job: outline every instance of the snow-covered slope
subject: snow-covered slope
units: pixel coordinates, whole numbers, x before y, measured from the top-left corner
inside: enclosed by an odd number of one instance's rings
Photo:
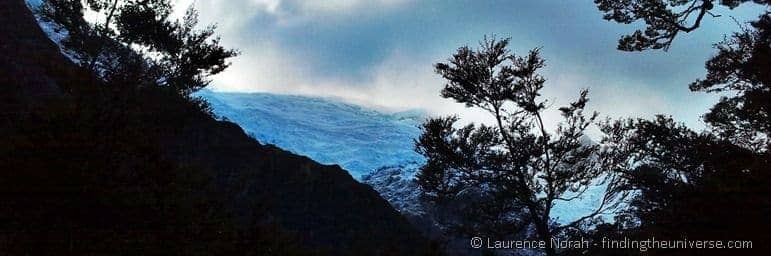
[[[248,133],[263,143],[272,144],[297,154],[305,155],[323,164],[337,164],[347,170],[355,178],[360,180],[363,175],[385,166],[393,166],[411,162],[423,162],[422,157],[414,152],[413,139],[419,135],[418,125],[422,122],[423,114],[419,111],[412,111],[387,114],[362,107],[331,100],[319,98],[258,93],[223,93],[207,91],[197,93],[209,101],[217,115],[237,123]]]
[[[74,53],[67,50],[63,46],[63,42],[68,35],[68,31],[60,25],[50,21],[47,21],[40,17],[40,15],[34,15],[37,21],[43,31],[59,48],[62,54],[68,58],[75,63],[78,63],[78,59],[74,57]],[[41,5],[41,0],[25,0],[27,6],[31,11],[35,12],[37,8]]]
[[[204,90],[196,94],[207,99],[217,115],[239,124],[246,132],[261,142],[271,144],[326,164],[337,164],[349,171],[352,176],[362,182],[370,185],[376,190],[398,210],[414,221],[419,219],[427,225],[432,225],[430,216],[425,216],[426,210],[420,198],[420,189],[414,181],[414,175],[425,160],[414,151],[414,139],[418,137],[420,132],[418,127],[425,117],[421,111],[413,111],[388,114],[363,107],[328,99],[299,96],[279,95],[263,93],[223,93]],[[559,202],[553,210],[553,218],[560,223],[570,222],[593,211],[600,201],[604,190],[602,186],[592,186],[582,199],[569,202]]]
[[[385,166],[363,176],[362,182],[370,185],[392,204],[392,206],[408,217],[419,217],[427,214],[424,204],[425,202],[421,200],[421,189],[414,179],[416,172],[420,169],[420,164],[414,162],[396,166]]]

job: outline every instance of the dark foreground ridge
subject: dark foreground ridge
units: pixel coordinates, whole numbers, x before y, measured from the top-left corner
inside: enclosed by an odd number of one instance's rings
[[[195,102],[158,88],[105,85],[70,62],[43,33],[23,0],[8,0],[0,2],[0,198],[0,254],[7,255],[212,255],[263,255],[350,254],[354,255],[403,254],[413,255],[423,253],[428,243],[370,187],[359,183],[338,166],[326,166],[271,146],[262,145],[248,136],[235,124],[214,119]]]

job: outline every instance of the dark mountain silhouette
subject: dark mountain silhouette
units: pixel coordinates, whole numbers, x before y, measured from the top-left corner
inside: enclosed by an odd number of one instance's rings
[[[158,88],[104,85],[91,74],[80,69],[60,53],[56,45],[47,38],[22,0],[0,2],[0,126],[0,254],[114,255],[225,254],[272,255],[293,254],[420,254],[428,245],[399,213],[368,186],[357,182],[338,166],[326,166],[275,147],[261,144],[248,136],[235,124],[214,119],[196,102]]]

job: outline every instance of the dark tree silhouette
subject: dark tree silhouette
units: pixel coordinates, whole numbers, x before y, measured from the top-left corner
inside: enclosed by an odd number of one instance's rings
[[[611,170],[621,177],[617,186],[621,189],[636,192],[624,214],[618,215],[616,222],[599,226],[585,235],[589,237],[633,237],[644,239],[655,237],[665,239],[752,240],[755,250],[741,254],[764,254],[769,250],[768,243],[771,239],[767,232],[771,228],[766,220],[771,211],[771,175],[771,157],[769,153],[771,85],[771,16],[766,12],[755,21],[715,45],[717,53],[706,62],[707,76],[690,84],[690,90],[724,94],[722,98],[704,117],[709,129],[699,134],[669,118],[659,116],[654,120],[635,119],[607,122],[602,126],[609,146],[616,159],[630,165]],[[639,19],[645,20],[648,27],[646,31],[623,37],[618,48],[624,50],[667,49],[679,31],[689,32],[698,28],[700,20],[708,15],[714,1],[596,1],[601,10],[606,11],[606,18],[627,24]],[[651,250],[647,254],[658,255],[727,255],[732,252],[717,251]],[[768,7],[769,1],[719,1],[721,5],[733,8],[747,2],[753,2]],[[598,255],[638,255],[639,251],[590,251]],[[693,25],[684,25],[690,13],[697,14]],[[678,6],[689,5],[686,9],[673,10]],[[587,254],[582,250],[576,254]]]
[[[707,75],[704,79],[700,79],[689,85],[692,91],[727,93],[705,116],[704,120],[722,137],[726,138],[741,146],[757,151],[768,151],[771,135],[771,17],[767,12],[748,27],[715,45],[718,53],[706,62]]]
[[[549,132],[543,121],[542,113],[547,107],[546,101],[540,99],[540,92],[546,81],[537,71],[545,65],[537,48],[525,56],[516,57],[508,52],[508,40],[484,39],[479,50],[462,47],[445,63],[435,64],[436,72],[448,81],[440,95],[471,107],[483,109],[493,116],[496,122],[493,126],[472,124],[456,129],[457,117],[431,118],[421,126],[423,133],[416,142],[416,150],[428,159],[417,176],[418,182],[431,200],[438,203],[455,200],[464,202],[456,210],[468,219],[456,223],[460,231],[469,234],[511,237],[529,226],[535,229],[535,237],[550,243],[552,238],[569,229],[577,228],[615,206],[617,193],[608,193],[599,207],[593,212],[569,224],[557,225],[551,221],[550,212],[557,200],[571,201],[580,196],[595,179],[601,176],[604,163],[599,157],[600,146],[584,143],[584,132],[596,118],[596,113],[584,114],[588,91],[581,91],[576,101],[559,109],[564,119],[555,132]],[[545,251],[549,255],[555,255],[555,249],[550,247]]]
[[[723,97],[703,118],[713,131],[721,137],[741,146],[757,152],[767,151],[771,134],[771,43],[771,15],[767,9],[765,13],[760,15],[756,21],[750,22],[749,26],[742,26],[740,31],[734,33],[715,45],[717,53],[706,62],[705,66],[707,73],[705,77],[690,84],[690,90],[712,93],[722,93]],[[638,50],[667,48],[675,38],[678,31],[690,32],[698,28],[701,21],[713,6],[713,0],[674,1],[613,1],[595,0],[599,9],[605,12],[605,19],[612,20],[622,23],[630,23],[637,20],[644,20],[647,25],[646,32],[637,31],[634,35],[623,37],[619,45],[620,50]],[[753,2],[767,8],[771,5],[768,0],[732,0],[730,1],[718,1],[720,5],[733,8],[745,3]],[[696,16],[695,21],[691,26],[685,25],[689,17]]]
[[[93,0],[87,1],[45,0],[39,10],[43,17],[61,25],[69,33],[64,42],[67,49],[73,52],[83,66],[107,79],[126,79],[127,74],[142,75],[133,77],[138,85],[153,84],[172,88],[184,96],[209,85],[209,76],[222,72],[229,66],[227,59],[237,55],[236,51],[227,49],[220,45],[219,38],[214,36],[214,25],[200,30],[196,28],[198,22],[196,10],[189,8],[182,20],[176,20],[171,17],[173,10],[169,0]],[[97,21],[86,21],[83,15],[86,10],[99,14]]]
[[[752,251],[742,250],[742,255],[754,255],[768,249],[766,243],[770,237],[766,231],[771,227],[765,219],[771,212],[769,181],[769,155],[755,152],[734,144],[711,133],[697,133],[668,117],[658,116],[654,120],[634,119],[606,122],[601,126],[607,137],[603,144],[616,161],[625,165],[613,170],[619,177],[616,185],[620,190],[634,191],[635,196],[631,197],[626,208],[620,210],[614,223],[601,224],[585,233],[578,232],[573,234],[600,242],[602,238],[646,240],[654,237],[660,240],[691,240],[752,241]],[[731,251],[713,250],[679,250],[654,248],[647,251],[644,255],[728,255]],[[571,251],[568,255],[640,255],[638,249],[616,250],[593,248],[588,251],[582,250]]]
[[[636,31],[630,35],[623,36],[619,41],[618,49],[626,51],[640,51],[648,49],[668,49],[679,32],[689,33],[699,28],[703,20],[708,17],[719,17],[711,11],[717,4],[732,9],[746,2],[754,2],[760,4],[770,4],[769,0],[724,0],[720,1],[712,0],[632,0],[628,1],[608,0],[594,0],[599,9],[606,14],[602,18],[625,24],[641,21],[645,23],[645,29]]]

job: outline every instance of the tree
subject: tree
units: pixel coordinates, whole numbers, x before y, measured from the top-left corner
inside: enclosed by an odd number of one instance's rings
[[[711,12],[717,4],[733,9],[746,2],[754,2],[760,4],[769,4],[771,1],[765,0],[724,0],[720,1],[710,0],[634,0],[628,1],[606,0],[594,0],[597,7],[605,13],[604,19],[626,24],[630,24],[637,21],[642,21],[646,26],[644,30],[637,30],[630,35],[623,36],[619,41],[618,49],[625,51],[640,51],[648,49],[668,49],[677,35],[681,32],[689,33],[699,28],[704,18],[708,16],[715,17],[721,16]]]
[[[771,66],[771,16],[767,10],[755,21],[715,45],[718,52],[706,62],[707,76],[703,79],[699,79],[690,85],[690,90],[714,93],[730,93],[721,99],[703,118],[714,131],[738,144],[757,151],[767,150],[771,133],[771,78],[767,69]],[[645,31],[638,30],[631,35],[624,36],[619,42],[618,49],[628,51],[640,51],[648,49],[668,49],[679,32],[691,32],[697,29],[706,15],[717,16],[709,11],[715,6],[714,0],[670,1],[656,0],[616,1],[596,0],[597,7],[605,13],[605,19],[627,24],[641,19],[646,25]],[[732,9],[750,1],[768,7],[771,1],[763,0],[732,0],[719,2],[719,4]]]
[[[416,150],[428,160],[417,175],[417,181],[431,201],[438,203],[454,200],[468,202],[456,210],[473,220],[460,222],[462,232],[481,235],[511,236],[527,227],[534,227],[536,237],[550,244],[552,238],[569,229],[577,228],[616,206],[618,193],[608,193],[595,211],[571,223],[559,226],[551,221],[550,213],[557,200],[571,201],[581,196],[592,182],[601,176],[604,163],[599,156],[600,146],[584,143],[584,133],[597,117],[597,113],[584,114],[588,91],[581,91],[577,100],[559,109],[564,120],[554,133],[548,132],[541,113],[547,108],[547,102],[540,99],[540,92],[546,81],[537,71],[545,65],[536,48],[526,56],[516,57],[507,50],[509,40],[484,39],[479,50],[462,47],[445,63],[435,64],[436,72],[448,81],[441,93],[442,97],[450,98],[469,107],[481,108],[493,116],[496,122],[493,126],[472,124],[456,129],[457,117],[444,117],[429,119],[422,126],[422,134],[416,142]],[[557,251],[549,246],[545,253],[553,256]]]
[[[690,84],[690,90],[724,94],[703,118],[709,129],[701,133],[694,132],[670,118],[658,117],[654,120],[622,120],[606,123],[603,129],[617,159],[629,165],[613,170],[621,177],[617,181],[622,189],[636,192],[624,214],[619,216],[619,220],[594,231],[603,234],[633,236],[644,238],[682,238],[712,240],[734,240],[741,239],[754,241],[755,246],[765,249],[764,245],[771,239],[765,231],[769,229],[766,219],[771,212],[770,191],[771,178],[768,174],[771,155],[768,151],[771,126],[771,78],[768,71],[771,63],[771,16],[767,10],[755,21],[715,45],[717,53],[706,62],[707,76]],[[698,28],[699,22],[712,7],[712,1],[670,1],[670,9],[660,1],[595,1],[606,14],[606,18],[625,24],[642,18],[648,27],[645,32],[622,38],[618,49],[627,50],[666,49],[675,38],[677,31],[689,32]],[[699,13],[694,24],[686,28],[684,23],[690,13]],[[750,1],[720,1],[721,5],[731,8]],[[682,251],[662,251],[652,253],[683,255]],[[689,8],[676,12],[673,8],[690,3]],[[768,7],[771,2],[759,0],[754,2]],[[643,8],[656,2],[658,8]],[[671,26],[673,20],[681,26]]]
[[[722,137],[730,140],[737,144],[758,152],[768,150],[771,136],[771,71],[771,15],[767,13],[751,24],[751,28],[746,28],[714,46],[719,52],[706,62],[707,73],[705,78],[697,80],[690,85],[691,91],[700,91],[714,93],[728,93],[704,116],[704,120]]]
[[[655,237],[660,240],[687,240],[734,241],[739,240],[752,241],[754,250],[765,249],[765,243],[771,238],[765,231],[771,228],[766,220],[771,211],[769,183],[770,155],[751,151],[709,132],[697,133],[669,117],[657,116],[654,120],[634,119],[610,121],[601,125],[606,137],[603,145],[607,147],[608,158],[618,159],[618,168],[610,169],[620,177],[616,180],[618,189],[634,192],[635,196],[629,198],[628,205],[618,211],[615,222],[602,224],[585,233],[573,234],[598,241],[604,237],[628,238],[635,240],[647,240]],[[652,249],[646,254],[655,255],[703,255],[705,251]],[[587,252],[591,255],[638,255],[640,250],[612,251],[595,248]],[[577,251],[576,255],[585,255],[587,251]]]
[[[168,0],[91,0],[85,1],[45,0],[39,11],[44,18],[60,24],[69,33],[64,42],[65,47],[74,53],[81,66],[99,74],[104,80],[117,79],[126,79],[127,74],[135,74],[130,79],[137,81],[137,86],[149,84],[172,88],[184,96],[207,86],[210,82],[209,76],[223,72],[229,65],[227,59],[237,55],[236,51],[227,49],[220,45],[220,39],[214,36],[214,26],[209,26],[201,30],[195,29],[198,24],[197,12],[190,7],[181,21],[172,18],[173,7]],[[84,16],[85,11],[95,12],[98,21],[85,21]]]

